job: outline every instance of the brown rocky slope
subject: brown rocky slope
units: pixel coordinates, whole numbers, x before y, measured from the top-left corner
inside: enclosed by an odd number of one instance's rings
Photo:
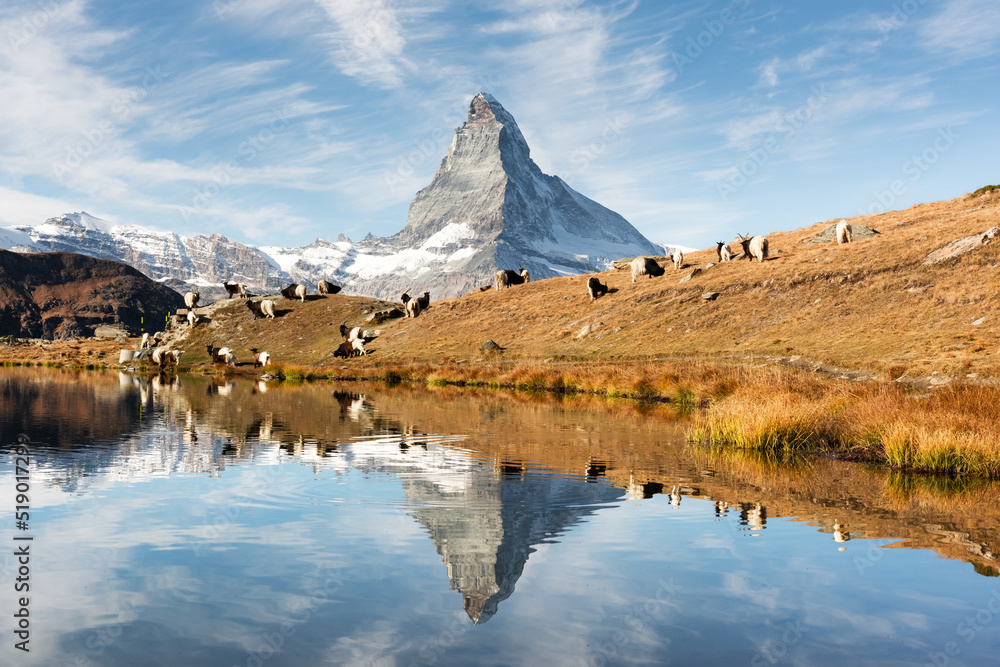
[[[63,339],[93,335],[96,328],[103,324],[117,325],[137,332],[143,327],[159,329],[169,312],[174,312],[184,305],[182,295],[154,281],[127,265],[77,254],[60,252],[23,254],[0,250],[0,336],[48,339]]]

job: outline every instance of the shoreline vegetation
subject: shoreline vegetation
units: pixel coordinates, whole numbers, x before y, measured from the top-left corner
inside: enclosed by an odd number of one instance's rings
[[[524,361],[465,364],[434,364],[422,363],[330,368],[308,365],[276,364],[265,370],[283,383],[377,381],[387,386],[460,387],[557,395],[575,395],[671,405],[686,421],[685,434],[690,443],[769,455],[796,453],[825,455],[840,459],[878,464],[902,471],[1000,479],[1000,387],[956,383],[930,390],[890,381],[847,381],[751,359],[742,361],[710,360],[552,363]],[[2,366],[38,366],[84,370],[121,370],[115,365],[50,361],[40,362],[1,361]],[[235,370],[183,364],[176,372],[234,377],[256,377],[262,372],[245,367]],[[157,367],[139,364],[136,373],[160,373]]]

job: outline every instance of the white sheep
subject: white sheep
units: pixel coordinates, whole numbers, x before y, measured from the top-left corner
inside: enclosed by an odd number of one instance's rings
[[[682,268],[684,260],[684,256],[682,251],[678,248],[675,248],[672,253],[671,258],[673,262],[675,270],[678,270]]]
[[[153,363],[159,366],[163,366],[163,354],[166,350],[161,347],[156,347],[152,352],[150,356],[152,363]]]
[[[152,338],[148,332],[143,332],[140,343],[140,349],[145,349],[151,347]]]
[[[194,309],[189,309],[187,315],[187,320],[190,327],[194,327],[198,321],[198,317]]]
[[[200,293],[196,292],[187,292],[184,296],[185,306],[190,310],[196,307],[200,298]]]
[[[353,339],[351,342],[352,347],[356,354],[362,355],[366,355],[367,352],[364,346],[365,344],[364,339],[360,338]]]
[[[174,365],[179,364],[184,353],[184,350],[173,350],[168,352],[169,356],[172,357]]]
[[[420,305],[417,299],[411,298],[406,301],[405,305],[406,317],[417,317],[420,313]]]
[[[729,247],[725,242],[719,241],[717,244],[717,250],[718,258],[720,262],[724,262],[731,261],[732,257],[732,252]]]
[[[853,241],[853,231],[851,226],[846,219],[841,219],[836,226],[836,239],[838,244],[849,243]]]

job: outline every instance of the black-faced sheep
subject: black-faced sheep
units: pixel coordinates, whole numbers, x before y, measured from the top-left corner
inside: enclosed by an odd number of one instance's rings
[[[836,227],[836,240],[838,245],[841,244],[853,242],[853,231],[852,226],[844,219],[839,221]]]
[[[405,302],[404,306],[406,317],[417,317],[421,311],[420,304],[418,299],[408,298]]]
[[[500,270],[495,273],[495,286],[497,290],[507,287],[523,284],[530,282],[530,275],[528,270],[522,267],[519,274],[512,270]]]
[[[229,347],[215,347],[213,343],[208,343],[206,347],[212,363],[218,364],[223,363],[235,367],[236,363],[236,357]]]
[[[762,235],[757,235],[751,238],[745,236],[741,236],[740,241],[745,257],[751,261],[755,258],[761,263],[768,258],[768,239]]]
[[[250,311],[254,320],[265,317],[274,319],[275,315],[275,305],[273,301],[266,299],[256,302],[250,299],[246,303],[247,307]]]
[[[417,302],[419,303],[421,311],[425,310],[429,307],[430,297],[430,293],[425,291],[423,296],[417,297]]]
[[[630,264],[632,282],[634,283],[639,276],[643,275],[647,275],[651,278],[664,275],[665,270],[656,260],[651,257],[640,257],[635,258]]]
[[[348,358],[358,355],[365,355],[367,352],[364,347],[364,341],[361,339],[355,339],[351,340],[346,340],[334,351],[333,356],[336,357]]]
[[[587,286],[591,301],[593,301],[597,298],[608,293],[608,286],[600,282],[595,276],[588,277]]]
[[[200,297],[200,293],[196,292],[189,292],[184,293],[184,298],[185,304],[188,310],[196,308],[198,304]]]
[[[270,362],[270,355],[266,352],[258,352],[258,348],[250,348],[254,358],[253,367],[257,368],[258,366],[262,368],[267,366]]]
[[[340,333],[346,340],[351,341],[357,339],[361,337],[361,327],[348,328],[345,324],[340,324]],[[407,296],[408,301],[408,294],[403,296]]]
[[[318,293],[322,295],[335,294],[340,293],[342,287],[325,280],[320,280],[317,284]]]
[[[230,283],[224,282],[223,286],[227,293],[227,298],[231,298],[234,295],[238,295],[242,298],[247,298],[247,293],[245,284],[239,283]]]
[[[732,253],[728,245],[722,241],[718,241],[717,244],[717,252],[719,263],[729,261],[732,259]]]
[[[282,296],[289,299],[294,298],[300,298],[304,303],[307,292],[305,285],[293,283],[280,291]]]

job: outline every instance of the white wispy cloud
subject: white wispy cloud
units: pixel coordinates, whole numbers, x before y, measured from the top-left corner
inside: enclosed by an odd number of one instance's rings
[[[1000,5],[992,0],[951,0],[946,2],[939,13],[920,23],[919,32],[926,46],[933,51],[945,52],[962,60],[985,57],[996,53],[1000,47],[1000,32],[996,29],[1000,22]]]

